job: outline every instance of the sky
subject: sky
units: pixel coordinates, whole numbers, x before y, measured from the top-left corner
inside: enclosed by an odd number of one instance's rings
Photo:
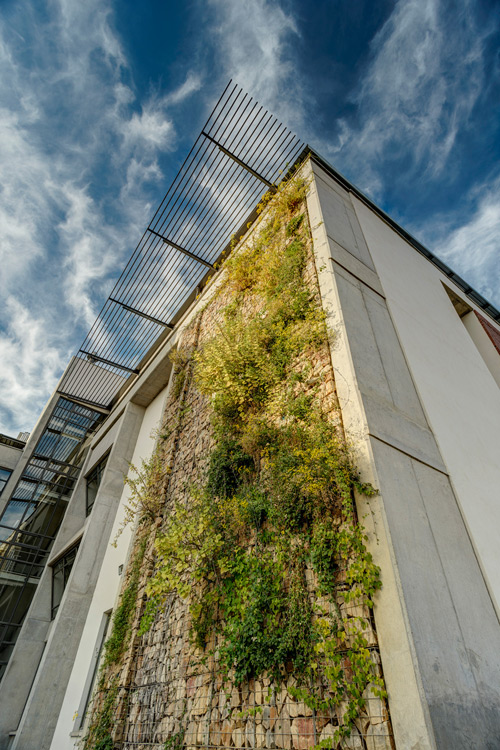
[[[72,354],[76,352],[221,92],[231,78],[249,92],[498,308],[500,303],[500,2],[469,0],[314,0],[120,0],[0,0],[0,432],[11,435],[31,430]]]

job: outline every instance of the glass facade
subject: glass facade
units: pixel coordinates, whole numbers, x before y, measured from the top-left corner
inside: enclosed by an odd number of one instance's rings
[[[86,476],[86,515],[88,516],[90,513],[94,504],[101,481],[108,457],[107,456],[102,460],[100,461],[90,473]]]
[[[0,678],[2,676],[47,560],[52,545],[64,515],[69,498],[78,478],[84,458],[83,445],[88,435],[96,429],[103,416],[100,412],[60,397],[0,519]]]
[[[52,567],[52,591],[51,614],[51,618],[54,619],[56,615],[76,557],[79,545],[79,543],[74,546],[60,558],[56,561]]]
[[[0,467],[0,495],[1,495],[6,484],[8,480],[12,473],[12,471],[11,470]]]

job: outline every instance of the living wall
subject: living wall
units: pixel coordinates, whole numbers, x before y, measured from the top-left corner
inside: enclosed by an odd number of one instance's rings
[[[379,571],[365,545],[365,533],[355,514],[353,492],[374,495],[374,489],[360,480],[344,437],[335,398],[327,326],[319,295],[305,203],[306,182],[297,176],[261,207],[261,222],[244,244],[226,260],[215,292],[192,326],[200,326],[201,318],[217,305],[212,334],[197,346],[181,347],[176,352],[172,393],[182,414],[187,383],[198,390],[210,406],[213,441],[203,474],[181,499],[164,498],[163,524],[154,541],[155,565],[146,589],[148,599],[138,635],[145,634],[174,596],[182,598],[189,606],[191,639],[200,658],[217,665],[217,679],[230,691],[257,679],[268,681],[267,695],[252,710],[258,714],[284,684],[292,700],[299,701],[311,712],[335,711],[338,718],[334,733],[316,744],[333,747],[349,736],[371,697],[385,698],[384,686],[374,648],[370,611],[375,593],[381,585]],[[151,465],[157,471],[162,442]],[[171,735],[182,746],[182,731]]]

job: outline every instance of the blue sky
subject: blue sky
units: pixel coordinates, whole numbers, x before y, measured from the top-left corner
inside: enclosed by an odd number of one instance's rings
[[[231,77],[258,99],[396,219],[463,276],[496,306],[500,306],[500,3],[463,0],[377,0],[190,0],[186,2],[86,0],[0,0],[0,431],[9,434],[31,429],[67,362],[84,337],[221,91]]]

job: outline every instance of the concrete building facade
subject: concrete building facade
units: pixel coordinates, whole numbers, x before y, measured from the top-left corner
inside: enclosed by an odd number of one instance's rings
[[[365,520],[371,554],[381,569],[383,586],[377,596],[374,614],[392,725],[392,741],[397,750],[493,750],[500,746],[500,551],[496,535],[500,524],[500,465],[498,461],[498,426],[500,422],[500,314],[325,162],[313,153],[299,167],[308,181],[307,208],[322,303],[333,335],[331,353],[342,422],[364,480],[380,490],[374,499],[357,498],[359,516]],[[128,526],[113,547],[112,542],[123,523],[131,490],[122,482],[130,467],[151,456],[172,383],[170,354],[202,306],[206,305],[217,286],[217,278],[186,303],[174,326],[166,330],[133,377],[124,381],[110,411],[103,410],[56,391],[20,457],[5,460],[14,471],[1,499],[7,511],[28,466],[40,455],[40,443],[54,427],[54,406],[79,413],[64,424],[79,424],[78,444],[56,459],[70,465],[78,452],[78,470],[55,500],[65,507],[39,562],[36,587],[0,686],[0,748],[8,750],[71,750],[82,742],[101,652],[127,563],[133,532]],[[38,533],[25,514],[19,523],[27,535]],[[378,749],[377,739],[361,737],[359,747]],[[123,741],[116,748],[140,747]]]

